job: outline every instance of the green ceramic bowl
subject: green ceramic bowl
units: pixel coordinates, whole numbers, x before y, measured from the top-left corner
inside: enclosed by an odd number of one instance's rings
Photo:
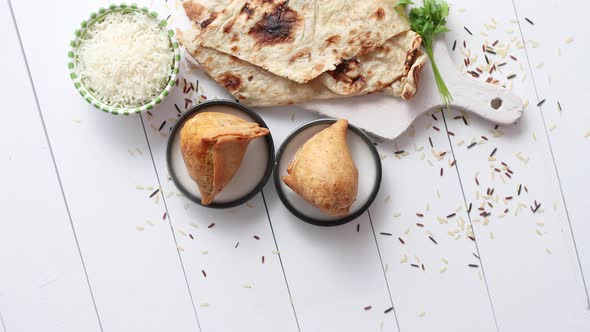
[[[145,7],[140,8],[135,4],[128,5],[124,3],[117,5],[111,5],[107,8],[101,8],[96,12],[92,12],[87,20],[82,21],[79,29],[75,30],[75,38],[70,43],[70,49],[68,53],[68,68],[75,87],[83,98],[89,103],[99,110],[116,115],[122,115],[139,114],[153,109],[156,105],[160,104],[165,97],[168,96],[171,90],[175,85],[176,78],[179,71],[180,59],[180,54],[179,45],[172,29],[167,29],[167,20],[160,20],[158,24],[168,35],[174,52],[173,65],[171,69],[168,83],[161,93],[155,98],[149,102],[141,106],[127,108],[110,106],[98,100],[92,93],[83,83],[78,72],[78,47],[81,41],[84,37],[88,28],[108,14],[112,12],[122,11],[125,12],[135,12],[143,14],[158,22],[158,14]]]

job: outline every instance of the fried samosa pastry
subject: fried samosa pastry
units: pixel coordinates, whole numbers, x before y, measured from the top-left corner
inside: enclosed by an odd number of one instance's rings
[[[347,143],[347,136],[348,120],[339,120],[329,127],[316,134],[304,144],[296,154],[287,171],[288,175],[281,177],[285,184],[307,201],[325,213],[332,216],[346,216],[357,196],[358,184],[358,171],[351,156]]]
[[[201,195],[202,204],[207,205],[211,204],[216,195],[220,193],[231,180],[238,170],[250,142],[254,139],[269,134],[269,130],[261,127],[256,123],[249,122],[239,117],[228,114],[215,112],[201,112],[185,122],[180,132],[180,147],[182,155],[190,176],[197,184]]]

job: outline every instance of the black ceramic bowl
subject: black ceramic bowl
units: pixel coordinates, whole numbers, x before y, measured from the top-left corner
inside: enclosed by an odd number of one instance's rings
[[[358,191],[357,198],[351,208],[349,215],[342,217],[332,217],[325,214],[304,200],[281,181],[282,176],[286,175],[288,166],[301,146],[317,133],[333,124],[337,119],[320,119],[303,125],[290,134],[280,147],[277,154],[273,177],[276,189],[280,199],[287,209],[298,218],[308,223],[319,226],[335,226],[347,223],[355,219],[364,213],[372,203],[377,195],[381,184],[382,174],[381,159],[372,141],[366,133],[358,128],[349,124],[347,141],[353,159],[359,172]]]
[[[248,201],[262,189],[271,175],[274,163],[274,144],[271,133],[269,135],[253,140],[249,145],[239,169],[224,190],[216,196],[213,202],[205,207],[216,208],[228,208],[240,205]],[[202,103],[193,107],[180,117],[170,134],[167,146],[167,153],[166,158],[169,174],[179,191],[191,200],[201,205],[201,196],[196,183],[190,178],[180,151],[180,131],[184,123],[193,116],[201,112],[219,112],[231,114],[242,118],[248,121],[259,123],[261,127],[269,128],[260,116],[248,107],[230,100],[214,100]]]

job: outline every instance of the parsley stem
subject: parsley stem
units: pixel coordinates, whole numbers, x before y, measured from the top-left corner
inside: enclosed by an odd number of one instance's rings
[[[440,94],[444,104],[447,105],[451,103],[453,99],[442,77],[434,59],[433,49],[432,44],[424,42],[426,52],[430,59],[434,74],[436,83]]]
[[[446,106],[452,102],[452,97],[435,62],[433,48],[433,44],[435,39],[438,34],[450,31],[446,26],[446,19],[449,13],[449,4],[444,0],[424,0],[422,7],[416,7],[411,10],[409,16],[412,30],[418,33],[422,38],[423,44],[427,54],[431,62],[436,83],[443,102]],[[399,0],[402,1],[410,1],[408,0]]]

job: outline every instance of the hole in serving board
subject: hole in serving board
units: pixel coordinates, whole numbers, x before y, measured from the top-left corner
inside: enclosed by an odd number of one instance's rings
[[[503,101],[502,99],[497,97],[497,98],[492,99],[491,103],[491,107],[496,110],[498,110],[502,105]]]

